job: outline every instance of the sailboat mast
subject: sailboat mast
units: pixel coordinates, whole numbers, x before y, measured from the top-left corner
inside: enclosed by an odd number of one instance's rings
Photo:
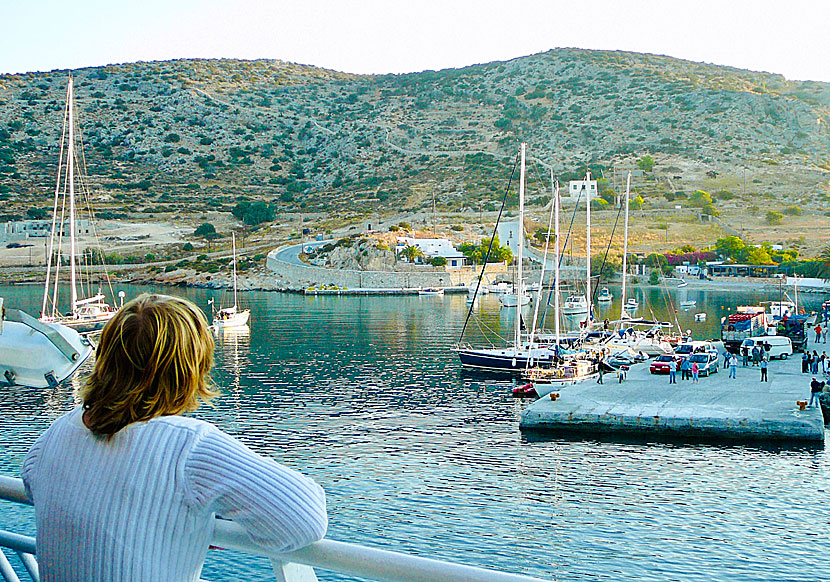
[[[628,226],[629,228],[629,209],[631,172],[628,172],[625,199],[624,239],[622,266],[621,316],[621,320],[626,314],[625,310],[626,294],[627,266]]]
[[[70,89],[68,85],[67,90],[67,99],[63,115],[63,125],[60,142],[58,168],[56,181],[56,185],[54,197],[52,222],[46,262],[46,276],[41,314],[42,319],[48,316],[47,310],[52,271],[52,260],[55,240],[58,224],[58,205],[62,182],[62,178],[64,147],[66,138],[68,109],[70,101]],[[58,267],[56,263],[55,272],[55,288],[57,288],[57,275]],[[53,300],[53,316],[56,305]]]
[[[555,266],[554,281],[554,304],[555,326],[555,331],[557,350],[560,344],[560,307],[559,303],[560,299],[559,293],[560,279],[560,243],[559,220],[560,202],[558,181],[556,181],[554,188],[555,228],[555,241],[554,262]]]
[[[76,253],[76,244],[75,235],[76,231],[75,216],[74,175],[74,129],[73,106],[74,95],[73,94],[73,82],[70,75],[68,86],[68,122],[69,126],[68,141],[68,148],[67,169],[69,189],[69,195],[70,207],[69,211],[70,233],[70,275],[71,309],[73,314],[76,313],[78,297],[76,285],[76,267],[75,263]]]
[[[234,310],[237,306],[237,280],[236,257],[235,234],[236,233],[232,233],[232,239],[233,261],[233,281],[234,303]]]
[[[523,238],[524,202],[525,174],[525,162],[526,144],[522,142],[521,147],[520,181],[519,188],[519,200],[517,250],[517,279],[516,292],[517,296],[515,325],[514,346],[518,349],[521,344],[521,312],[523,292],[522,268],[523,254]]]
[[[591,285],[591,219],[590,208],[591,202],[590,181],[591,175],[589,170],[586,174],[586,255],[586,297],[587,303],[586,326],[586,332],[592,320]]]

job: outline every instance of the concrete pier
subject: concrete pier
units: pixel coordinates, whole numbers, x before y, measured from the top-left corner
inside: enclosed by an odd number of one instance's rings
[[[810,399],[810,385],[813,375],[801,373],[801,354],[797,353],[787,360],[772,360],[768,370],[769,382],[761,382],[759,367],[742,367],[739,359],[736,379],[728,379],[728,369],[720,368],[718,373],[700,379],[698,384],[682,380],[677,372],[677,384],[669,384],[668,375],[650,375],[649,361],[633,366],[625,382],[621,383],[611,374],[605,374],[605,383],[600,385],[593,381],[561,388],[558,399],[541,398],[523,411],[520,423],[521,429],[538,430],[551,434],[593,436],[624,435],[674,439],[742,442],[773,441],[797,443],[823,443],[825,431],[822,413],[818,406],[800,411],[797,401]],[[821,353],[829,346],[810,342],[808,347]]]

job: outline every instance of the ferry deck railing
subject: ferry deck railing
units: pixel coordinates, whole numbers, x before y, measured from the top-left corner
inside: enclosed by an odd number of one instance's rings
[[[265,556],[270,559],[277,582],[317,582],[314,568],[381,582],[544,582],[539,579],[526,576],[420,557],[325,539],[298,550],[284,554],[269,552],[251,543],[242,527],[230,521],[217,519],[215,534],[212,542],[214,546]],[[15,552],[33,582],[40,581],[36,559],[36,539],[32,537],[0,529],[0,548],[6,548]],[[0,475],[0,500],[32,505],[26,497],[22,480]],[[5,553],[0,549],[0,576],[7,582],[21,582]]]

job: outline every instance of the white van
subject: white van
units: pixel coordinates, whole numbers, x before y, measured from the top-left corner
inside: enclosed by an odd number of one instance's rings
[[[717,349],[711,342],[705,341],[689,341],[679,344],[674,350],[674,354],[681,356],[688,356],[694,353],[711,353],[718,355]]]
[[[792,342],[789,337],[776,335],[768,335],[764,336],[760,336],[744,339],[741,345],[741,349],[745,347],[751,352],[753,346],[763,347],[765,344],[769,344],[770,348],[768,354],[765,350],[765,353],[770,359],[775,358],[786,359],[793,354]]]

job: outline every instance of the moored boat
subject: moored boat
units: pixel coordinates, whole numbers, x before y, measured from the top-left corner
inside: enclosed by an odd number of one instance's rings
[[[42,322],[17,309],[3,309],[3,299],[0,297],[0,312],[6,313],[0,320],[0,383],[11,385],[19,385],[40,388],[52,387],[72,376],[91,354],[94,348],[88,339],[69,327],[58,324]]]
[[[597,302],[610,302],[613,300],[613,296],[607,287],[603,287],[599,293],[597,297]]]

